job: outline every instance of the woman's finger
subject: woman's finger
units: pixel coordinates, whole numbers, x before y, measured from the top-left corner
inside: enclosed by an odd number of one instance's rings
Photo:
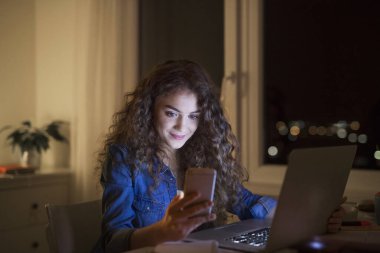
[[[182,209],[180,209],[176,211],[171,213],[173,217],[174,218],[185,219],[193,217],[198,215],[212,207],[213,203],[210,201],[202,201],[202,202],[194,204],[189,207]]]
[[[176,211],[177,210],[181,210],[185,208],[187,206],[192,203],[201,196],[200,195],[198,192],[194,192],[192,193],[186,194],[185,196],[178,201],[177,201],[171,206],[171,210],[172,209]],[[176,198],[179,196],[177,195],[175,198]]]
[[[176,205],[178,205],[178,203],[181,199],[182,198],[178,195],[174,197],[170,203],[168,207],[168,209],[173,208],[175,208]]]
[[[213,206],[213,202],[209,201],[203,201],[189,206],[183,209],[183,215],[187,217],[192,217],[200,214],[206,211]]]
[[[189,233],[204,223],[212,221],[216,219],[216,215],[214,213],[210,213],[202,216],[198,216],[190,218],[183,224],[189,229]]]
[[[216,215],[214,214],[208,214],[208,215],[196,217],[188,219],[185,219],[180,222],[174,222],[169,225],[168,224],[170,232],[172,239],[179,240],[183,239],[195,229],[205,222],[208,222],[216,219]]]

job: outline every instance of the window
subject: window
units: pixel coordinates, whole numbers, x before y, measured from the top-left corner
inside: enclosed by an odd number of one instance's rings
[[[353,167],[358,168],[380,169],[380,40],[380,2],[375,0],[312,0],[308,1],[298,0],[281,1],[267,0],[264,3],[264,69],[263,75],[264,87],[264,127],[265,131],[264,142],[264,163],[285,164],[290,151],[294,148],[313,146],[321,146],[355,144],[359,146]]]

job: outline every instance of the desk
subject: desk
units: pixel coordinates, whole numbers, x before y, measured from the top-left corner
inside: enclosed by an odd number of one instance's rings
[[[339,233],[317,236],[306,242],[296,247],[299,252],[335,252],[348,253],[364,252],[371,253],[380,252],[380,226],[375,224],[374,219],[374,213],[363,212],[359,212],[358,219],[368,221],[373,224],[369,226],[357,226],[347,227],[343,226],[341,231]]]
[[[362,231],[358,230],[356,231],[341,231],[335,234],[329,234],[315,237],[295,247],[290,248],[277,251],[276,253],[321,253],[325,252],[332,253],[380,253],[380,230]],[[154,247],[146,247],[138,250],[128,251],[128,253],[154,253]],[[217,253],[238,253],[238,251],[229,250],[225,249],[219,249]],[[190,242],[185,244],[190,245]],[[188,252],[192,252],[191,250]]]
[[[317,236],[297,246],[277,251],[274,253],[325,253],[364,253],[380,253],[380,225],[378,230],[362,231],[364,230],[348,231],[340,231],[340,233]],[[128,253],[153,253],[155,252],[153,247],[146,247],[138,250],[128,251]],[[238,253],[238,251],[223,249],[219,249],[217,253]],[[186,248],[190,251],[180,251],[183,252],[194,252],[188,247]],[[169,253],[176,252],[178,251],[168,251],[162,253]],[[186,243],[187,247],[192,243]],[[194,251],[200,253],[199,249]],[[215,252],[207,252],[211,253]]]
[[[342,231],[334,234],[327,234],[314,237],[300,244],[290,248],[277,251],[276,253],[321,253],[325,252],[332,253],[380,253],[380,227],[374,223],[374,213],[359,212],[358,217],[361,220],[365,220],[370,222],[374,225],[363,227],[342,227]],[[128,251],[128,253],[151,253],[155,252],[153,247],[138,249],[139,250]],[[223,249],[219,249],[217,253],[237,253],[238,251]],[[192,243],[185,243],[187,251],[180,251],[183,252],[193,252],[193,248],[189,247]],[[195,247],[194,251],[200,253],[197,247]],[[178,252],[176,251],[167,251],[165,253]]]

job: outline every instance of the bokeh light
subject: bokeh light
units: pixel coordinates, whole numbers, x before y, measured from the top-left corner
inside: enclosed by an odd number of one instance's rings
[[[295,125],[291,127],[290,130],[290,134],[294,136],[296,136],[300,134],[300,128],[297,126]]]
[[[319,126],[317,129],[317,134],[321,136],[326,135],[327,131],[327,129],[323,126]]]
[[[275,146],[270,146],[268,149],[268,155],[273,157],[278,155],[278,148]]]
[[[337,136],[342,139],[346,138],[347,134],[347,131],[343,128],[339,128],[337,131]]]
[[[357,137],[358,138],[356,133],[350,133],[348,136],[348,138],[349,142],[354,143],[358,142],[357,141]]]
[[[367,141],[368,138],[366,134],[360,134],[358,137],[358,142],[363,144],[368,142]]]
[[[379,150],[375,151],[374,156],[374,157],[376,160],[380,160],[380,152]]]
[[[309,134],[312,135],[316,135],[317,133],[317,127],[315,126],[310,126],[308,130]]]
[[[352,121],[350,124],[350,128],[355,131],[359,130],[360,128],[360,123],[357,121]]]

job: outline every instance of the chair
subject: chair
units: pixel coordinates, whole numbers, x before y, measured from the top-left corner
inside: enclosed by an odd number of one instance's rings
[[[50,252],[57,253],[77,253],[90,252],[99,238],[101,229],[101,201],[99,200],[68,205],[57,205],[47,204],[46,207],[48,219],[48,224],[46,232],[50,250]]]

